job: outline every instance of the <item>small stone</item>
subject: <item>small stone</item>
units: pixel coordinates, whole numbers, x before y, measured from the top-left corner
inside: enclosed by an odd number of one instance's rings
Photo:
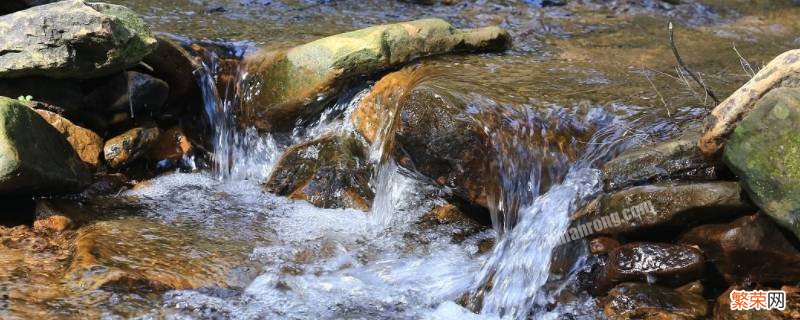
[[[597,282],[601,292],[605,288],[609,288],[618,283],[634,281],[671,286],[680,285],[698,279],[703,275],[705,260],[702,252],[696,248],[688,246],[663,243],[630,243],[613,249],[609,254],[607,263]]]
[[[41,219],[37,219],[34,223],[33,227],[37,230],[43,231],[47,230],[57,232],[62,232],[72,228],[73,227],[73,223],[68,217],[60,215],[52,215]]]
[[[612,250],[620,246],[620,243],[615,239],[608,237],[599,237],[591,240],[589,244],[589,248],[591,253],[597,255],[604,255],[608,254]]]
[[[158,139],[160,133],[158,128],[146,128],[139,127],[130,130],[122,134],[107,141],[104,148],[104,154],[106,162],[113,168],[118,168],[134,161],[145,155]]]
[[[192,153],[193,147],[187,136],[184,134],[182,129],[178,127],[173,127],[160,134],[158,139],[148,153],[148,158],[156,161],[165,160],[179,160]]]

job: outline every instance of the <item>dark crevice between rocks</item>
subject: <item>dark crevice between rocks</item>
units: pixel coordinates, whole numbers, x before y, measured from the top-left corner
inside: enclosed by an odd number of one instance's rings
[[[0,226],[11,227],[22,225],[32,226],[35,218],[36,206],[35,200],[32,198],[18,197],[0,197]]]

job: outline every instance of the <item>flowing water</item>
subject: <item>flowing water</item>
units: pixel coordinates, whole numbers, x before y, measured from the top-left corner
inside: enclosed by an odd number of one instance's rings
[[[219,86],[221,58],[212,49],[201,54],[204,68],[195,74],[203,90],[204,104],[196,109],[205,113],[214,131],[212,168],[193,173],[169,173],[125,192],[93,200],[51,199],[48,205],[92,216],[82,228],[65,235],[29,235],[22,229],[5,230],[0,235],[7,250],[0,252],[0,293],[7,296],[0,304],[0,318],[66,318],[371,319],[375,318],[486,319],[564,318],[593,319],[600,317],[592,298],[576,292],[577,299],[555,303],[558,291],[569,290],[587,258],[577,253],[566,273],[551,273],[556,243],[569,222],[569,214],[600,189],[598,165],[619,152],[637,144],[670,138],[699,120],[713,103],[677,69],[667,43],[666,21],[677,23],[676,40],[684,58],[716,93],[723,98],[748,79],[751,67],[756,69],[776,54],[799,45],[800,11],[791,1],[686,1],[677,7],[660,1],[571,1],[567,7],[540,7],[536,1],[461,1],[451,6],[426,6],[398,1],[225,0],[113,0],[139,11],[154,29],[189,42],[222,43],[240,56],[256,50],[284,48],[324,36],[380,23],[435,16],[444,18],[463,28],[497,23],[510,30],[516,43],[509,53],[429,57],[412,65],[422,76],[397,94],[418,87],[433,88],[466,106],[463,119],[479,125],[491,146],[494,191],[488,195],[494,228],[471,221],[438,224],[422,223],[430,209],[444,203],[447,192],[395,163],[388,155],[397,109],[386,114],[370,156],[376,168],[371,185],[376,195],[371,211],[320,208],[265,192],[261,185],[286,147],[332,132],[353,132],[350,117],[354,107],[369,91],[370,81],[352,88],[318,117],[300,122],[291,133],[264,134],[238,126],[234,110],[252,92],[235,81]],[[247,71],[236,69],[236,78],[247,78]],[[390,110],[398,103],[387,101]]]

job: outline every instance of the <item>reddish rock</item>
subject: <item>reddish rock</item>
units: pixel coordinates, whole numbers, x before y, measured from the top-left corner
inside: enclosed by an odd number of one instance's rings
[[[181,128],[177,127],[173,127],[160,134],[158,139],[151,148],[148,154],[148,157],[153,160],[179,160],[185,156],[189,155],[193,150],[193,146]]]
[[[100,163],[100,157],[103,147],[103,139],[91,130],[76,125],[69,120],[55,113],[44,110],[34,110],[46,121],[60,132],[66,139],[83,162],[96,168]]]
[[[681,237],[680,243],[698,245],[729,283],[738,283],[742,281],[750,281],[764,284],[771,283],[780,284],[800,281],[800,252],[792,245],[784,234],[774,222],[762,214],[757,214],[749,216],[742,217],[730,223],[706,225],[695,227]]]
[[[631,320],[635,319],[656,320],[681,320],[704,319],[708,312],[708,304],[701,294],[703,290],[698,281],[676,289],[671,289],[663,287],[641,283],[627,283],[621,284],[611,290],[606,298],[602,300],[604,313],[610,320]]]
[[[608,237],[599,237],[591,240],[589,244],[589,248],[591,253],[597,255],[603,255],[607,254],[616,248],[620,246],[620,243],[615,239]]]

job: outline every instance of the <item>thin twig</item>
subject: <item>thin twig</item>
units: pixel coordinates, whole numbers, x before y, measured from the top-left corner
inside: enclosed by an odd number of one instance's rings
[[[651,86],[658,96],[665,108],[667,112],[668,117],[672,119],[671,112],[669,106],[666,101],[649,76],[643,65],[642,66],[642,72],[645,77]]]
[[[755,76],[755,72],[751,65],[750,64],[740,53],[736,47],[734,42],[732,44],[734,52],[736,53],[740,61],[740,64],[745,73],[751,78]]]
[[[691,70],[685,63],[681,57],[675,44],[674,39],[674,31],[673,24],[670,20],[669,25],[669,40],[672,51],[678,63],[683,70],[697,83],[703,88],[708,96],[712,98],[717,105],[719,104],[719,100],[716,96]]]

